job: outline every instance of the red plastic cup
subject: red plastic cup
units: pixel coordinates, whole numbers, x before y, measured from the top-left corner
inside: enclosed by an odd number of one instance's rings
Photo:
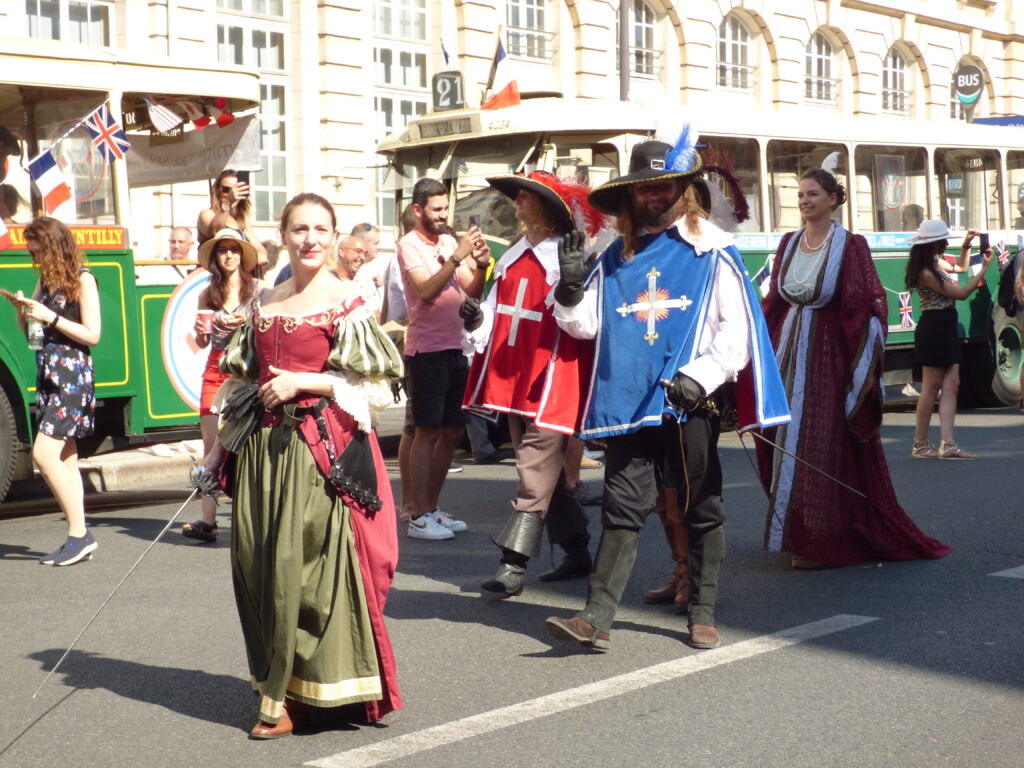
[[[201,332],[208,335],[212,333],[213,326],[214,310],[198,310],[197,316]]]

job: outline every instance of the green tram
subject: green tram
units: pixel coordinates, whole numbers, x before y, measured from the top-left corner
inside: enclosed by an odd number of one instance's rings
[[[24,47],[0,53],[0,137],[7,138],[7,154],[0,158],[1,182],[16,189],[22,204],[8,229],[12,244],[0,253],[0,288],[31,295],[38,277],[24,243],[24,224],[42,209],[39,193],[24,170],[27,160],[50,147],[74,193],[74,209],[67,222],[100,286],[102,340],[93,348],[97,401],[96,435],[78,442],[83,455],[141,444],[198,437],[197,395],[200,375],[187,350],[198,289],[205,278],[201,272],[181,279],[196,263],[137,260],[131,246],[135,239],[152,242],[152,232],[133,239],[130,202],[140,188],[210,179],[236,159],[240,136],[249,129],[243,116],[234,131],[210,132],[200,142],[182,127],[160,135],[149,121],[145,98],[186,100],[199,108],[217,101],[237,114],[253,110],[259,103],[258,75],[237,68],[170,67],[163,61],[114,56],[109,50],[67,45],[40,48],[27,42]],[[12,305],[0,300],[0,501],[13,481],[32,478],[30,448],[34,427],[36,359],[18,330]],[[124,127],[132,147],[123,159],[104,164],[79,121],[103,102]],[[181,382],[195,378],[195,393]]]
[[[922,219],[943,218],[954,232],[947,255],[958,255],[963,232],[972,229],[988,232],[993,245],[1004,241],[1012,257],[1024,227],[1024,131],[1017,128],[888,117],[832,118],[814,111],[813,120],[778,114],[745,114],[742,120],[702,114],[692,115],[705,163],[726,168],[737,178],[752,212],[735,237],[753,279],[765,274],[783,234],[801,226],[796,195],[800,173],[829,159],[848,192],[848,202],[834,214],[848,229],[867,237],[888,299],[889,316],[884,381],[888,402],[917,398],[912,362],[913,319],[919,316],[918,298],[914,293],[909,318],[900,311],[908,242]],[[460,110],[421,114],[379,144],[378,151],[390,159],[384,179],[385,213],[398,217],[409,200],[413,183],[424,174],[441,180],[450,188],[452,227],[463,232],[472,216],[477,216],[497,255],[518,238],[512,205],[487,185],[484,177],[540,169],[595,187],[626,172],[631,147],[657,132],[660,139],[689,117],[684,111],[653,113],[632,103],[552,97],[547,94],[498,111]],[[1020,396],[1022,317],[1010,318],[993,302],[1000,273],[994,264],[987,273],[987,287],[957,305],[966,359],[961,371],[961,397],[976,405],[1016,404]]]

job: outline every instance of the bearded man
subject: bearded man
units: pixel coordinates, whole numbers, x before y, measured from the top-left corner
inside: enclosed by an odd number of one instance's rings
[[[552,635],[601,651],[609,647],[612,622],[635,559],[640,530],[663,490],[669,504],[677,504],[688,532],[688,644],[700,650],[719,646],[715,609],[720,570],[725,552],[725,512],[722,500],[722,474],[717,448],[720,425],[717,399],[722,385],[741,377],[740,419],[743,427],[783,423],[789,419],[787,403],[757,299],[731,235],[705,219],[709,190],[697,176],[703,163],[686,128],[675,146],[658,141],[643,142],[632,149],[629,173],[594,190],[588,199],[595,209],[616,216],[616,227],[622,236],[610,245],[587,275],[580,252],[566,251],[561,261],[554,314],[562,328],[578,339],[596,338],[592,383],[580,437],[605,440],[603,527],[584,609],[571,618],[550,617],[545,624]]]

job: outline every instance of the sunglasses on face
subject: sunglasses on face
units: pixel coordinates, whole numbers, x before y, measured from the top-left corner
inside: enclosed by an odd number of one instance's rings
[[[220,186],[220,193],[222,194],[226,194],[230,193],[233,189],[233,187],[229,186]]]

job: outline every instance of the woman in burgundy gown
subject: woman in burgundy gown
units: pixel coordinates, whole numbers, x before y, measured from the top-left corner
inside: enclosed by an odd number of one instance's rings
[[[758,440],[758,462],[761,479],[770,496],[764,543],[769,551],[789,551],[794,567],[844,566],[874,560],[901,560],[942,557],[952,549],[921,532],[897,502],[879,432],[882,420],[881,371],[888,305],[865,238],[848,232],[830,216],[845,199],[845,190],[830,172],[815,168],[801,176],[798,201],[806,226],[783,237],[773,263],[770,287],[762,306],[791,406],[792,423],[765,431],[766,437],[784,448],[785,452]],[[831,478],[797,460],[793,454],[829,474]]]
[[[288,203],[282,215],[281,234],[288,251],[294,277],[255,296],[251,324],[236,332],[221,365],[234,376],[220,390],[225,421],[219,441],[236,453],[225,474],[233,492],[232,564],[235,593],[253,684],[260,697],[259,718],[251,733],[254,738],[277,738],[301,726],[313,708],[363,703],[363,719],[370,723],[401,706],[394,659],[383,618],[383,608],[397,562],[396,519],[387,474],[370,422],[370,411],[390,402],[390,382],[401,375],[401,360],[391,341],[381,332],[354,282],[338,280],[325,265],[337,229],[332,206],[319,195],[301,194]],[[332,466],[344,466],[361,480],[332,475]],[[239,432],[239,422],[253,425]]]

